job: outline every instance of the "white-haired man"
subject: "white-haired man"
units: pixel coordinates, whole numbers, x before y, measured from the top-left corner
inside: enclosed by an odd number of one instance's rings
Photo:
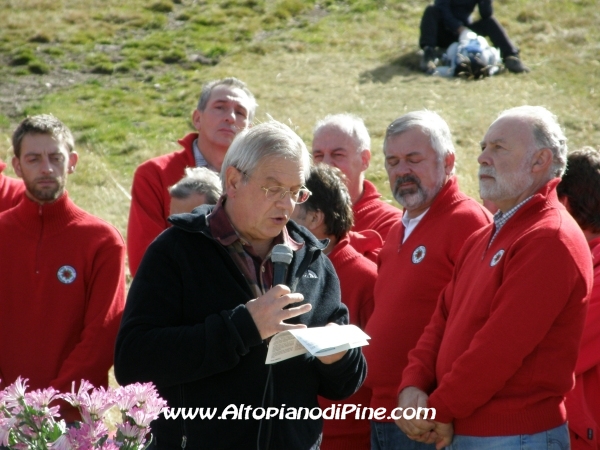
[[[385,241],[390,228],[400,221],[402,213],[399,209],[381,200],[375,185],[365,179],[365,171],[368,169],[371,157],[370,144],[370,136],[362,119],[352,114],[338,114],[327,116],[316,124],[313,134],[312,150],[314,161],[328,164],[338,168],[345,174],[349,191],[353,206],[354,220],[353,231],[376,230]]]
[[[373,338],[364,350],[369,366],[369,374],[366,384],[372,391],[371,408],[386,408],[386,418],[371,422],[372,450],[432,448],[411,440],[395,425],[389,414],[397,406],[397,389],[401,380],[401,374],[407,363],[408,352],[414,347],[434,312],[439,294],[449,281],[461,246],[472,233],[491,222],[489,214],[479,203],[459,191],[457,179],[454,175],[455,150],[448,125],[436,112],[421,110],[402,115],[388,126],[384,142],[385,165],[389,178],[390,187],[396,199],[404,208],[403,218],[390,232],[379,257],[378,277],[374,288],[375,308],[365,331]]]
[[[237,136],[226,155],[221,172],[224,193],[216,206],[202,205],[191,213],[170,217],[172,227],[160,235],[150,246],[131,287],[116,347],[115,372],[118,382],[153,381],[171,408],[196,407],[215,409],[218,415],[211,420],[159,419],[152,424],[156,448],[254,449],[258,448],[318,449],[323,423],[300,414],[299,408],[318,409],[317,395],[335,399],[347,397],[358,389],[366,373],[366,364],[359,348],[317,358],[305,354],[271,365],[265,365],[269,338],[279,331],[348,322],[348,309],[341,303],[339,282],[331,263],[322,252],[325,245],[289,219],[296,204],[306,201],[310,194],[303,184],[310,171],[310,156],[302,140],[286,126],[277,122],[267,122],[244,131]],[[285,285],[272,286],[274,275],[270,255],[274,245],[284,243],[294,250]],[[220,416],[231,404],[244,410],[239,416]],[[264,417],[266,408],[284,412],[269,419]]]
[[[464,243],[451,281],[442,293],[431,321],[409,356],[408,366],[403,373],[398,406],[402,408],[424,406],[436,409],[435,421],[398,419],[397,423],[405,433],[417,440],[436,443],[437,448],[522,449],[523,441],[533,450],[570,447],[563,396],[573,388],[573,373],[593,279],[590,252],[582,232],[557,198],[556,187],[565,169],[567,152],[566,139],[554,115],[542,107],[523,106],[504,111],[491,125],[481,143],[479,179],[481,197],[492,201],[500,208],[494,216],[494,223],[478,231]]]
[[[170,199],[168,188],[181,179],[186,167],[206,167],[219,173],[226,152],[237,133],[251,125],[257,105],[254,97],[244,82],[231,77],[211,81],[203,86],[197,107],[192,114],[192,123],[197,132],[188,134],[178,142],[184,149],[151,159],[138,166],[135,172],[132,187],[132,194],[127,233],[127,246],[129,269],[134,277],[148,245],[164,230],[169,226],[167,219],[171,213],[169,209]]]

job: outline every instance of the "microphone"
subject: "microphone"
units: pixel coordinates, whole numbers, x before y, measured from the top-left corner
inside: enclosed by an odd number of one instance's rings
[[[271,260],[274,267],[273,286],[286,283],[288,267],[292,260],[293,256],[293,251],[288,245],[282,244],[276,244],[271,253]]]

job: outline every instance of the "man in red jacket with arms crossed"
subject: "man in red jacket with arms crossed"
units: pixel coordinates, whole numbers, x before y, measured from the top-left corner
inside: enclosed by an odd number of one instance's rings
[[[459,256],[451,281],[441,294],[434,314],[415,348],[409,354],[408,366],[403,372],[398,406],[402,408],[425,406],[436,409],[435,421],[397,419],[397,424],[411,438],[424,442],[436,442],[437,448],[460,449],[521,449],[524,441],[531,450],[569,447],[564,396],[573,386],[573,374],[592,282],[592,265],[588,246],[580,229],[558,200],[555,189],[565,169],[567,152],[566,139],[554,115],[543,107],[522,106],[504,111],[489,128],[481,144],[482,152],[478,159],[481,198],[495,202],[499,209],[492,224],[476,232],[466,242]]]

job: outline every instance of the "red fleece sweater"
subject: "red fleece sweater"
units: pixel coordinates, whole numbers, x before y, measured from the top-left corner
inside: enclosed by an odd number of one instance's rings
[[[340,281],[342,302],[348,307],[350,318],[350,323],[364,329],[373,309],[373,289],[377,275],[377,267],[375,263],[367,258],[364,254],[371,254],[380,248],[380,238],[361,239],[357,232],[352,239],[348,236],[340,240],[328,256],[333,264]],[[320,449],[325,450],[370,450],[370,425],[368,420],[356,420],[352,412],[343,420],[324,420],[323,431],[323,439]],[[355,394],[343,401],[333,401],[319,397],[319,405],[323,409],[336,405],[336,409],[341,409],[344,404],[350,404],[368,406],[371,392],[363,386]],[[361,243],[361,249],[360,253],[350,244],[353,240]]]
[[[403,370],[406,366],[408,353],[416,344],[433,313],[440,293],[451,278],[453,269],[462,245],[472,233],[491,222],[491,217],[484,207],[459,191],[457,180],[453,176],[438,194],[427,213],[403,244],[404,226],[401,221],[391,230],[379,256],[378,279],[375,286],[375,308],[365,331],[371,338],[369,346],[362,348],[368,363],[367,385],[372,391],[371,408],[385,407],[389,414],[397,405],[397,391]]]
[[[368,229],[377,231],[385,242],[388,233],[392,226],[401,221],[402,215],[402,211],[392,205],[380,200],[381,194],[379,194],[374,184],[365,179],[363,186],[363,194],[357,203],[353,205],[354,221],[354,225],[351,231],[361,232]]]
[[[574,390],[567,394],[566,403],[572,450],[600,450],[600,439],[598,435],[600,431],[600,237],[589,242],[594,264],[594,283],[587,314],[575,371],[576,383]]]
[[[457,435],[492,436],[531,434],[554,428],[565,422],[564,396],[573,386],[573,375],[590,292],[592,287],[592,266],[589,248],[579,227],[558,200],[555,189],[559,179],[554,179],[541,188],[503,227],[488,249],[494,226],[487,226],[475,233],[465,244],[459,256],[452,279],[441,295],[434,314],[415,348],[410,352],[408,367],[404,370],[400,390],[408,386],[415,386],[430,394],[429,406],[437,410],[436,420],[445,423],[453,421]]]
[[[195,167],[195,161],[193,153],[193,143],[198,137],[198,133],[190,133],[177,142],[184,148],[182,150],[153,158],[141,164],[135,171],[132,187],[132,197],[129,216],[127,234],[127,249],[130,274],[134,277],[145,252],[150,243],[163,231],[169,227],[167,219],[170,214],[170,196],[167,189],[184,177],[185,167]]]
[[[0,213],[17,205],[21,199],[24,191],[24,183],[20,180],[8,177],[2,174],[3,170],[6,168],[6,164],[0,161]]]
[[[29,379],[30,390],[51,386],[63,392],[70,392],[72,381],[79,383],[81,379],[89,380],[95,387],[108,385],[108,371],[113,363],[115,340],[124,306],[125,290],[124,258],[125,250],[123,239],[114,227],[78,208],[65,194],[56,201],[42,206],[26,197],[14,208],[0,214],[0,311],[0,390],[20,376]],[[68,422],[77,419],[79,413],[73,408],[64,408],[62,415]]]

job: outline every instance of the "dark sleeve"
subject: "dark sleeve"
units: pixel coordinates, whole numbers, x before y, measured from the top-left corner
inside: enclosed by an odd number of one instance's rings
[[[167,386],[194,381],[232,369],[251,348],[262,343],[261,337],[245,305],[241,304],[233,309],[207,315],[202,323],[190,323],[188,308],[191,296],[197,295],[197,302],[218,302],[223,300],[214,295],[209,285],[204,292],[192,293],[186,291],[190,286],[183,283],[184,274],[191,269],[182,267],[185,263],[184,259],[177,257],[177,243],[165,237],[171,234],[169,230],[151,244],[130,289],[116,345],[115,358],[115,375],[120,384],[151,381],[160,386]]]
[[[486,19],[492,16],[493,15],[493,11],[492,0],[480,0],[478,3],[479,12],[482,19]]]
[[[323,364],[318,358],[314,358],[320,385],[319,395],[332,400],[344,399],[356,392],[363,384],[367,371],[365,359],[360,348],[355,348],[347,351],[343,358],[332,364]],[[325,277],[325,285],[322,294],[326,301],[334,303],[333,312],[329,315],[327,323],[333,322],[344,325],[349,323],[348,309],[341,301],[341,294],[339,281],[332,264],[329,259],[322,255],[320,257],[323,261]]]
[[[452,11],[451,0],[435,0],[434,6],[440,10],[445,28],[454,32],[457,33],[460,26],[467,25],[457,18]]]

